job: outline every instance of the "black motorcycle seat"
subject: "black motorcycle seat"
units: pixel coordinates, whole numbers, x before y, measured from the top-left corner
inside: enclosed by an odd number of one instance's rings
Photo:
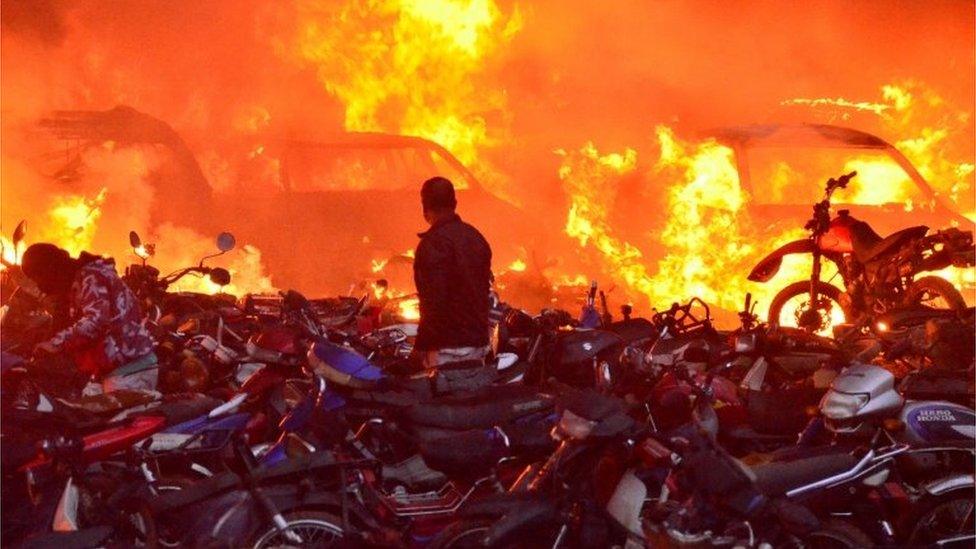
[[[459,433],[452,436],[427,442],[420,445],[420,452],[427,464],[432,468],[453,477],[478,478],[486,475],[495,464],[509,452],[500,433],[493,430],[475,430]]]
[[[929,231],[928,227],[924,226],[915,226],[895,232],[876,243],[862,250],[858,254],[858,247],[855,247],[855,254],[860,262],[865,263],[869,263],[889,254],[898,249],[909,241],[921,238]]]
[[[408,422],[430,427],[460,430],[491,427],[497,424],[509,422],[519,417],[549,409],[553,406],[553,396],[540,393],[529,387],[515,385],[493,386],[477,396],[453,396],[436,398],[426,402],[414,404],[405,410],[404,417]]]
[[[135,416],[161,416],[165,418],[167,425],[176,425],[204,415],[223,403],[211,397],[200,395],[196,395],[164,402],[147,410],[132,415]]]
[[[856,465],[858,460],[851,454],[838,451],[826,454],[781,461],[776,461],[766,464],[757,466],[751,469],[756,478],[756,484],[762,493],[771,496],[777,496],[782,495],[791,490],[829,477],[851,469]]]
[[[101,546],[112,535],[112,528],[107,526],[101,526],[68,532],[51,532],[28,538],[20,547],[24,549],[56,548],[61,549],[84,549]]]
[[[154,513],[178,512],[188,506],[230,490],[245,486],[245,480],[237,472],[227,471],[192,484],[180,490],[171,491],[149,500],[150,509]],[[252,476],[253,480],[258,483],[293,477],[298,478],[309,475],[315,469],[334,466],[338,463],[334,454],[325,450],[296,458],[268,467],[260,467],[254,470]]]

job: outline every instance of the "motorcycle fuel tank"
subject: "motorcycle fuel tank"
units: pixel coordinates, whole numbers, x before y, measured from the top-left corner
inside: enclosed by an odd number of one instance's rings
[[[828,231],[817,239],[817,243],[820,248],[825,251],[844,253],[851,253],[853,250],[853,245],[852,228],[856,220],[848,215],[844,214],[837,217],[831,220]]]
[[[976,438],[976,412],[964,406],[944,401],[907,401],[901,413],[900,418],[905,424],[904,434],[908,442],[934,444],[954,442],[967,442],[971,445]]]

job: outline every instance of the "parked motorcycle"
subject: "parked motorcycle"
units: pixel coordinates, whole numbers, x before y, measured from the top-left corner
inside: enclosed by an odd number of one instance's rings
[[[857,363],[847,369],[836,379],[820,404],[820,416],[814,419],[800,437],[800,444],[808,446],[830,442],[836,445],[870,444],[877,445],[886,442],[903,447],[903,451],[893,456],[887,474],[878,476],[872,484],[877,492],[866,501],[880,502],[886,509],[899,509],[894,513],[880,513],[876,507],[861,508],[862,522],[876,526],[874,536],[887,543],[928,544],[932,543],[963,542],[971,544],[975,538],[972,514],[974,482],[973,469],[976,414],[971,408],[944,401],[907,401],[896,389],[894,376],[883,367]],[[845,501],[857,508],[858,497],[845,497]]]
[[[958,310],[966,308],[965,299],[950,282],[938,276],[917,277],[920,273],[939,270],[950,266],[967,267],[976,264],[972,232],[951,228],[930,234],[926,226],[911,227],[882,238],[866,223],[851,217],[848,210],[840,210],[834,218],[830,217],[831,197],[836,190],[846,188],[856,171],[827,181],[823,200],[813,206],[813,216],[805,225],[811,237],[785,244],[760,261],[749,274],[748,280],[767,283],[778,271],[785,255],[809,254],[813,261],[810,279],[790,284],[779,291],[770,304],[768,322],[773,326],[790,323],[812,332],[823,332],[841,321],[865,325],[875,316],[895,308],[921,304],[929,307]],[[824,259],[835,265],[843,283],[844,291],[821,278]]]

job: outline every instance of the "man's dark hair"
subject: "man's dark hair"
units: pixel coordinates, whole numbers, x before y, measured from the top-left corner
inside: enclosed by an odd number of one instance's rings
[[[453,211],[457,204],[454,187],[451,181],[443,177],[438,176],[429,179],[424,182],[421,191],[421,196],[423,208],[429,211],[441,211],[448,210]]]
[[[35,282],[43,292],[49,294],[63,293],[69,290],[75,273],[77,269],[77,260],[71,258],[68,252],[52,244],[46,243],[36,243],[27,248],[23,254],[21,267],[24,274]]]

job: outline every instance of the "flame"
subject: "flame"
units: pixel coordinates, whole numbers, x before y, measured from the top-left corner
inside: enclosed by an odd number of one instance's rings
[[[757,300],[768,306],[773,294],[782,284],[754,285],[746,281],[745,274],[774,246],[806,236],[802,229],[789,230],[771,237],[750,223],[741,211],[750,198],[740,187],[732,150],[711,140],[692,145],[679,140],[670,128],[659,126],[656,131],[660,155],[651,173],[670,182],[667,198],[668,217],[659,239],[669,251],[657,264],[654,273],[639,247],[616,236],[608,220],[608,207],[613,204],[615,181],[637,169],[637,152],[630,148],[619,153],[601,154],[589,142],[577,153],[564,155],[559,174],[571,198],[565,231],[584,247],[593,246],[600,254],[604,270],[614,279],[623,281],[630,291],[646,297],[651,305],[665,306],[671,302],[697,296],[710,303],[728,310],[737,310],[746,292],[752,292]],[[808,273],[809,265],[789,257],[774,280],[798,280]],[[577,282],[585,283],[585,278],[577,277]]]
[[[521,259],[516,259],[506,268],[510,271],[520,272],[524,272],[527,268],[527,264]]]
[[[478,87],[476,81],[488,63],[522,26],[518,8],[506,17],[492,0],[386,0],[364,4],[352,1],[337,6],[332,2],[303,1],[298,8],[301,22],[295,44],[300,59],[314,66],[324,87],[345,105],[345,129],[352,131],[385,131],[421,136],[443,145],[465,163],[475,163],[479,148],[496,144],[501,136],[492,134],[484,113],[489,110],[505,111],[506,99],[502,90]]]
[[[49,229],[48,237],[53,239],[56,243],[73,255],[90,248],[97,228],[97,222],[101,215],[101,207],[106,198],[107,190],[103,187],[94,198],[89,199],[83,196],[72,196],[58,197],[49,213],[52,225]]]
[[[412,297],[399,301],[398,306],[399,316],[405,320],[410,321],[416,321],[420,319],[419,298],[415,297]]]

